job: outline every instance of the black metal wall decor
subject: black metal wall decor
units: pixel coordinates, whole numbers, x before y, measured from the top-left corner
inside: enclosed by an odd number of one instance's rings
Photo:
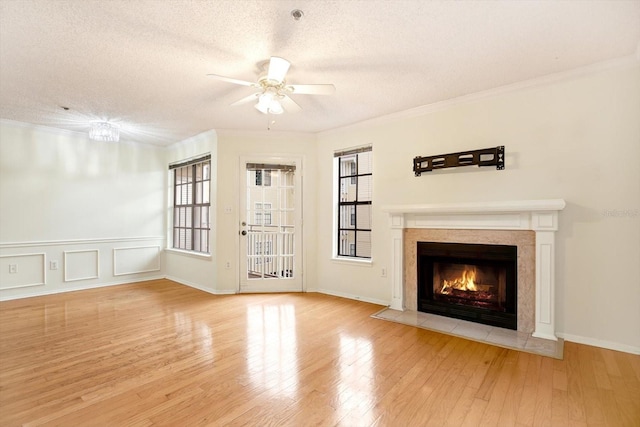
[[[421,172],[429,172],[436,169],[440,169],[465,166],[473,165],[482,166],[496,166],[497,170],[504,170],[504,158],[505,150],[504,146],[498,146],[496,147],[455,153],[424,157],[418,156],[413,159],[413,170],[416,176],[421,176]]]

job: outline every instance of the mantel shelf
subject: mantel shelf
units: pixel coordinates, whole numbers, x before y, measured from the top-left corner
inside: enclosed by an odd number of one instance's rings
[[[505,213],[555,211],[559,211],[564,209],[567,203],[562,199],[549,199],[547,200],[498,201],[486,202],[477,202],[455,203],[431,204],[397,205],[386,205],[381,207],[381,210],[390,214],[442,214],[493,213]]]

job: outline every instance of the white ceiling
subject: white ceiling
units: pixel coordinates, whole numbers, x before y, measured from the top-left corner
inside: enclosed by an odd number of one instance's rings
[[[252,93],[251,89],[206,77],[209,72],[255,82],[259,64],[273,55],[287,58],[292,64],[286,80],[292,84],[332,83],[337,87],[334,96],[292,95],[304,111],[275,117],[274,131],[319,132],[424,105],[609,60],[637,54],[640,38],[640,1],[453,1],[399,0],[325,1],[311,0],[283,1],[91,0],[0,0],[0,118],[85,132],[89,121],[106,118],[122,125],[123,138],[162,146],[211,129],[266,130],[268,119],[249,104],[233,108],[228,105]],[[304,17],[296,22],[290,14],[293,9],[304,10]]]

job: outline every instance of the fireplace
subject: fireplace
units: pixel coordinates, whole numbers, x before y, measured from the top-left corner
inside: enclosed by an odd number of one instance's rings
[[[419,311],[457,318],[495,326],[517,330],[517,246],[503,245],[429,242],[417,242],[417,298],[417,306]]]
[[[391,263],[388,272],[391,295],[390,308],[396,310],[417,310],[417,242],[439,242],[514,245],[518,247],[517,277],[517,331],[531,333],[535,337],[556,341],[554,308],[555,292],[555,233],[558,229],[559,214],[565,206],[565,201],[561,199],[535,200],[476,202],[382,206],[382,211],[389,213]]]

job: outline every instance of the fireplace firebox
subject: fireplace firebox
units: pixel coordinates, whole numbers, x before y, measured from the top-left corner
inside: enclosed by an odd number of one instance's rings
[[[417,242],[418,311],[436,314],[510,329],[517,330],[517,246],[427,242]]]

